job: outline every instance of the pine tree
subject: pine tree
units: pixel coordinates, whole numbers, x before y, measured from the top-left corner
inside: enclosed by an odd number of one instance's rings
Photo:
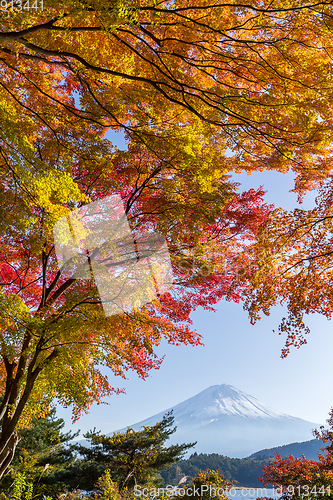
[[[156,473],[181,459],[189,448],[193,447],[197,443],[180,444],[165,446],[166,439],[176,431],[176,427],[172,428],[174,421],[172,411],[166,414],[161,421],[152,426],[143,426],[138,432],[129,427],[125,432],[118,432],[108,437],[93,430],[84,435],[90,442],[90,446],[77,445],[73,446],[83,458],[77,461],[62,474],[58,476],[59,480],[64,480],[73,488],[79,488],[87,490],[93,490],[97,480],[103,473],[106,468],[110,470],[112,480],[117,482],[121,491],[126,487],[130,488],[137,484],[143,485],[152,479]]]
[[[53,476],[75,460],[76,456],[69,442],[78,436],[80,431],[73,433],[71,432],[63,433],[62,430],[65,424],[64,419],[56,417],[56,410],[53,408],[44,418],[33,418],[30,426],[19,431],[20,440],[17,447],[15,455],[8,473],[4,477],[1,482],[0,491],[7,491],[13,481],[18,475],[23,474],[27,482],[32,483],[34,488],[34,496],[39,496],[43,494],[55,494],[66,490],[67,484],[54,481]]]

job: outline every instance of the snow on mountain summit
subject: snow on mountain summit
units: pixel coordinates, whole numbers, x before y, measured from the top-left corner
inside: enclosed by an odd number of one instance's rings
[[[191,417],[198,418],[213,418],[223,414],[228,415],[236,415],[251,418],[278,418],[288,416],[267,406],[260,402],[255,398],[241,391],[230,385],[224,384],[212,386],[201,392],[195,396],[174,407],[175,414],[178,408],[182,414],[184,410],[182,406],[186,405],[185,413],[191,412]]]
[[[261,449],[270,448],[300,441],[312,440],[312,430],[319,425],[282,413],[265,405],[252,396],[230,385],[222,384],[209,387],[196,395],[178,404],[142,421],[130,426],[136,431],[143,426],[150,426],[161,420],[168,411],[173,410],[177,431],[169,437],[168,443],[171,444],[197,441],[197,445],[192,451],[207,453],[217,453],[231,457],[245,457]],[[127,430],[124,427],[121,431]]]

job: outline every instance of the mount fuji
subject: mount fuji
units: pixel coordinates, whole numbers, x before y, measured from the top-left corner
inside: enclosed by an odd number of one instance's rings
[[[312,429],[320,425],[305,420],[287,415],[271,408],[260,402],[255,398],[229,385],[223,384],[212,386],[179,404],[131,426],[135,431],[144,426],[150,426],[161,420],[166,412],[173,409],[174,421],[177,431],[169,437],[167,444],[184,443],[197,441],[197,445],[191,450],[200,453],[216,453],[235,458],[243,458],[263,448],[270,448],[294,442],[312,439]]]

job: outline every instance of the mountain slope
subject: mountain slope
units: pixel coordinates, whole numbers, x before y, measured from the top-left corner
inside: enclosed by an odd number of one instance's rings
[[[302,454],[308,459],[318,461],[318,454],[325,445],[325,443],[318,439],[308,440],[310,441],[292,443],[285,445],[268,449],[264,449],[252,454],[247,458],[252,459],[257,459],[267,457],[274,457],[275,453],[279,453],[280,457],[286,457],[292,455],[297,458],[300,458]]]
[[[273,447],[296,441],[305,441],[312,437],[311,430],[319,425],[284,414],[265,405],[253,397],[229,385],[223,384],[210,387],[196,395],[177,405],[131,426],[134,430],[138,430],[142,425],[150,426],[161,420],[166,412],[173,409],[177,431],[170,437],[168,444],[198,441],[193,451],[200,453],[217,453],[233,457],[245,457],[260,449]]]

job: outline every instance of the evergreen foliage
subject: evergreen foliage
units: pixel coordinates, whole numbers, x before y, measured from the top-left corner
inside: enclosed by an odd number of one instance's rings
[[[20,438],[12,464],[7,474],[2,478],[0,486],[0,492],[6,492],[13,484],[22,489],[30,487],[34,489],[34,496],[57,494],[66,490],[67,485],[53,480],[56,474],[75,460],[75,456],[70,441],[77,437],[80,432],[75,433],[69,432],[65,433],[61,432],[65,424],[64,419],[56,417],[56,410],[52,409],[44,418],[33,418],[31,425],[27,428],[21,429],[19,433]]]
[[[176,427],[172,428],[174,418],[171,411],[165,415],[161,421],[152,426],[144,426],[138,432],[130,428],[123,432],[114,433],[110,438],[95,431],[90,431],[83,436],[91,441],[89,447],[78,444],[73,447],[82,457],[60,473],[55,479],[66,483],[72,488],[79,488],[87,490],[93,490],[97,480],[106,469],[110,470],[111,479],[119,484],[119,488],[122,492],[125,486],[129,488],[137,484],[143,485],[152,480],[160,470],[167,467],[181,459],[189,448],[193,447],[197,443],[165,446],[165,441],[176,431]]]

